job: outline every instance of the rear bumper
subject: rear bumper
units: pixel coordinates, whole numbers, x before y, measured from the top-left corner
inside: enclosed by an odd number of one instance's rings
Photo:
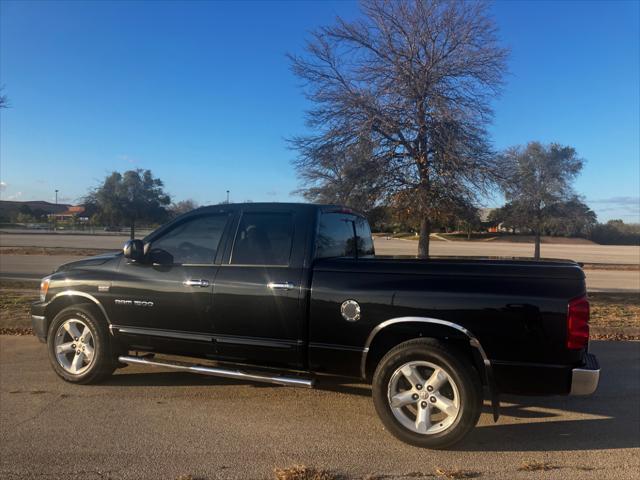
[[[584,366],[579,368],[573,368],[572,373],[571,386],[570,395],[592,395],[596,390],[599,382],[600,368],[599,363],[595,355],[587,353]]]

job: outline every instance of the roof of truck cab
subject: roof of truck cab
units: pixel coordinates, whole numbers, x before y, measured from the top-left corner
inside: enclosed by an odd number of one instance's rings
[[[216,211],[235,211],[243,209],[260,210],[280,209],[297,210],[319,210],[325,212],[331,212],[350,213],[363,216],[360,212],[343,205],[333,204],[317,204],[307,203],[285,202],[249,202],[245,203],[225,203],[199,207],[191,212]]]

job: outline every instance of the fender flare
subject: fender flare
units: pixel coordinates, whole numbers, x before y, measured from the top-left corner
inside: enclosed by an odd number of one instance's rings
[[[498,420],[500,407],[498,391],[496,386],[491,362],[477,337],[471,331],[460,325],[449,321],[428,317],[419,317],[409,316],[389,319],[377,325],[370,333],[366,340],[361,360],[361,377],[366,380],[366,365],[368,353],[371,345],[376,335],[385,328],[394,325],[401,323],[420,323],[444,326],[455,330],[461,333],[468,338],[469,344],[479,355],[482,361],[484,368],[484,375],[486,383],[490,391],[494,422]]]
[[[92,295],[85,292],[74,290],[64,290],[54,295],[48,303],[47,306],[48,307],[53,304],[55,300],[61,297],[72,296],[82,297],[88,299],[98,307],[106,320],[110,331],[111,322],[107,313],[104,307],[99,300]]]

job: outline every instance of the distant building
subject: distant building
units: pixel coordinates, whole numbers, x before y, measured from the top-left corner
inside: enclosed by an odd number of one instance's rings
[[[82,222],[88,222],[88,217],[82,215],[85,211],[85,207],[80,205],[77,206],[69,206],[67,210],[54,214],[50,214],[47,216],[51,219],[62,222],[72,220],[70,221],[76,220]]]
[[[478,211],[480,219],[483,229],[490,233],[498,233],[501,229],[501,224],[497,222],[494,222],[490,220],[491,213],[498,209],[494,208],[479,208]]]

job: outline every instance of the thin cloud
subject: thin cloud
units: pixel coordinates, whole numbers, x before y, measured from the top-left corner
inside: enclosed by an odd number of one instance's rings
[[[128,155],[126,154],[119,154],[121,155],[117,155],[117,159],[128,163],[133,165],[137,164],[137,160],[136,160]]]
[[[8,184],[6,182],[2,181],[0,181],[0,191],[3,191],[7,188]]]
[[[640,197],[626,196],[616,196],[618,197],[613,197],[589,200],[589,203],[598,204],[607,204],[621,206],[629,206],[638,207],[640,204]]]

